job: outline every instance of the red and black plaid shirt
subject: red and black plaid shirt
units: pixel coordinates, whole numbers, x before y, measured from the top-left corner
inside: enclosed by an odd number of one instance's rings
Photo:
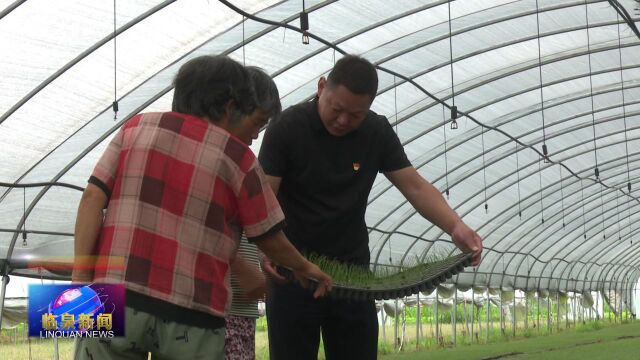
[[[242,230],[251,241],[280,228],[285,218],[258,162],[248,146],[222,129],[200,118],[178,113],[149,113],[138,115],[126,122],[108,146],[95,168],[89,181],[101,187],[110,198],[97,249],[99,258],[94,278],[96,282],[124,282],[127,289],[189,309],[205,312],[217,316],[224,316],[229,302],[229,260],[235,255]]]

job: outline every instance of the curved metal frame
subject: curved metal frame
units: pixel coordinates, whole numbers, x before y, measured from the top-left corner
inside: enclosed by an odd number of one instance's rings
[[[507,99],[514,96],[539,89],[539,86],[535,86],[530,88],[510,94],[504,96],[503,98],[493,101],[487,103],[472,109],[470,112],[479,110],[485,107],[496,103],[504,99]],[[408,145],[411,141],[421,137],[433,131],[437,131],[445,122],[435,125],[420,133],[415,135],[414,137],[407,141],[403,142],[404,146]],[[456,144],[447,146],[449,150],[465,142],[473,139],[477,134],[473,136],[469,133],[467,137],[462,138],[458,138]],[[565,81],[570,81],[590,75],[585,73],[579,76],[570,77],[566,80],[553,81],[547,85],[559,84]],[[489,126],[493,127],[502,126],[520,118],[520,116],[512,119],[495,124],[495,121]],[[412,116],[423,111],[425,111],[430,107],[438,104],[433,103],[415,111],[413,115],[411,114],[406,116]],[[620,67],[615,69],[603,70],[601,73],[620,71]],[[589,97],[591,95],[584,93],[583,96],[576,97],[575,100],[585,97]],[[486,81],[488,82],[497,80],[501,77],[494,77]],[[468,89],[458,90],[458,94],[464,93]],[[393,185],[389,184],[382,192],[388,190]],[[523,144],[523,147],[530,147],[534,145]],[[550,127],[561,122],[559,121],[549,125]],[[630,68],[636,68],[640,67],[640,64],[637,65]],[[369,204],[375,200],[374,196],[369,202]],[[625,90],[634,87],[625,86]],[[581,53],[578,56],[586,55],[586,53]],[[541,128],[536,128],[537,132],[541,130]],[[603,110],[597,108],[597,112]],[[640,46],[640,42],[639,44],[633,46]],[[549,105],[547,109],[552,108]],[[439,156],[444,153],[438,153]],[[625,104],[621,104],[620,108]],[[531,131],[528,133],[532,133],[535,131]],[[600,92],[595,93],[600,95]],[[420,166],[425,164],[423,162]],[[555,100],[554,98],[549,101]],[[476,130],[477,133],[480,130]]]
[[[52,178],[51,182],[56,182],[70,169],[92,150],[120,127],[123,123],[173,89],[173,84],[163,89],[136,108],[115,125],[87,147]],[[44,188],[34,197],[21,218],[16,227],[17,231],[21,228],[29,215],[38,202],[44,195],[48,191],[49,187]],[[221,34],[218,34],[190,52],[186,53],[170,65],[156,73],[152,78],[172,65],[187,57],[192,53],[205,46],[217,38]],[[7,259],[11,259],[12,254],[18,234],[17,232],[11,240],[7,254]],[[251,41],[274,29],[274,27],[261,30],[248,38]],[[77,132],[98,118],[110,109],[110,107],[105,109],[93,118],[80,129],[75,132]],[[223,54],[228,54],[240,48],[243,44],[239,43],[227,49]],[[7,263],[4,268],[0,268],[0,275],[6,270],[8,274]],[[140,84],[129,92],[126,96],[139,88],[143,84]],[[29,172],[34,169],[35,165],[20,177],[23,178]],[[321,8],[324,4],[318,4],[312,9]],[[284,21],[291,21],[298,16],[296,15]],[[7,195],[5,194],[0,199],[0,201]]]
[[[118,35],[129,29],[143,20],[161,10],[168,5],[176,1],[177,0],[167,0],[162,3],[155,6],[117,29],[115,34],[112,33],[100,40],[77,56],[62,67],[57,71],[42,82],[38,86],[32,90],[15,104],[6,112],[0,117],[0,125],[10,116],[29,100],[56,79],[72,67],[101,47]]]
[[[115,131],[116,127],[106,134],[102,134],[104,136],[95,141],[94,142],[90,147],[85,148],[85,150],[78,155],[74,160],[67,164],[67,166],[55,176],[54,177],[55,180],[59,179],[62,176],[81,159],[89,152],[98,144],[103,141],[106,137],[110,135],[111,132]],[[162,96],[167,92],[171,90],[171,88],[167,89],[166,87],[156,94],[156,96],[152,97],[152,101],[148,101],[143,104],[144,105],[139,107],[135,110],[140,110],[147,106],[149,104]],[[48,188],[40,192],[40,194],[33,199],[29,207],[29,212],[34,208],[39,200],[44,194],[48,189]],[[11,257],[12,250],[15,243],[16,235],[12,240],[7,258]],[[19,229],[22,225],[28,215],[25,215],[21,221],[20,222],[17,228]],[[393,55],[395,55],[400,56],[409,52],[410,50],[406,49],[402,52]],[[391,18],[387,19],[383,20],[377,24],[383,24],[394,20],[390,20]],[[497,162],[502,159],[507,158],[505,157],[501,158],[498,157],[494,158],[492,164]],[[437,4],[431,4],[425,7],[430,7],[440,5],[441,3],[445,3],[448,1],[443,1]],[[8,115],[6,114],[1,118],[0,119],[0,123],[9,116],[12,115],[9,113]],[[237,46],[233,47],[229,47],[228,52],[230,52],[238,48]],[[345,41],[351,38],[356,35],[353,35],[353,36],[341,39],[341,41]],[[38,165],[36,164],[26,173],[22,175],[24,176]],[[518,266],[515,273],[514,278],[514,280],[517,275],[519,270],[519,266]],[[559,263],[553,267],[552,273],[552,275],[557,267],[558,267]],[[391,60],[388,58],[386,58],[381,60],[381,62],[385,62]],[[573,269],[569,271],[569,278],[571,274],[575,265],[572,265],[571,269]],[[514,19],[520,16],[527,16],[525,15],[519,15],[517,16],[513,16],[509,18]],[[568,268],[568,264],[562,271],[561,276]],[[373,25],[368,29],[372,29],[381,25]],[[519,39],[516,43],[522,42],[527,40],[523,39]],[[486,84],[483,82],[479,83],[481,84],[476,84],[476,86],[480,86]],[[589,1],[589,3],[597,3],[602,1]],[[130,114],[122,121],[124,121],[134,114]],[[534,172],[528,175],[528,176],[532,175],[536,175],[537,174],[534,170]],[[517,72],[524,71],[526,71],[526,69],[522,68]],[[528,197],[530,197],[534,196],[538,192],[535,192]],[[547,265],[544,265],[542,273],[546,269]],[[470,87],[472,88],[467,88],[466,91],[468,91],[474,88],[475,87]],[[423,108],[420,112],[424,111],[430,107],[426,107],[428,108]],[[625,45],[628,46],[638,46],[635,44],[631,44],[629,45]],[[363,33],[369,30],[362,30],[359,32]],[[571,57],[579,56],[581,55],[578,55],[572,54]],[[282,71],[281,72],[288,70],[285,68],[280,70]],[[496,146],[492,149],[496,149],[500,147],[501,146]],[[21,3],[23,3],[19,1],[17,1],[13,4]],[[632,102],[628,102],[624,104],[621,105],[624,106],[628,103],[634,103]],[[384,245],[384,242],[380,245],[381,249]],[[548,11],[551,9],[549,8],[545,9],[542,10]],[[616,190],[610,190],[609,193],[612,193]],[[474,272],[474,279],[477,274],[477,272]],[[411,117],[409,115],[408,117],[404,117],[404,119],[407,119]],[[53,153],[55,150],[54,148],[49,154]],[[264,33],[268,31],[266,30],[259,33]],[[402,83],[397,83],[396,86],[400,85]],[[597,201],[597,199],[593,200],[592,199],[589,203],[592,201]],[[399,15],[395,18],[400,18],[401,16]],[[122,28],[118,31],[124,31],[124,30]],[[45,84],[41,84],[43,87],[47,85]],[[423,136],[429,132],[423,134],[419,136]],[[568,148],[574,148],[572,147],[577,146],[579,145],[575,145],[571,147]],[[6,15],[3,11],[2,16]],[[3,199],[6,194],[6,193],[5,193],[2,197]],[[112,38],[110,37],[106,41],[110,40]],[[468,199],[464,202],[470,201],[470,199]],[[509,121],[515,121],[515,119],[513,119]],[[573,156],[580,156],[575,154],[574,154]],[[422,164],[426,166],[426,162]],[[257,33],[254,37],[254,38],[257,37]],[[456,59],[457,62],[461,59]],[[567,176],[568,179],[572,176]],[[583,76],[589,75],[591,74],[586,74]],[[23,104],[19,104],[18,107],[22,105]],[[508,143],[511,141],[508,141],[504,143]],[[164,2],[167,3],[171,3],[172,1],[170,2]],[[267,30],[270,31],[274,28]],[[618,48],[617,46],[615,47],[611,47],[614,48]],[[593,26],[589,26],[590,29]],[[619,72],[622,69],[618,69]],[[35,93],[31,95],[31,96],[35,95]],[[14,112],[16,110],[12,108]],[[597,110],[601,112],[601,109]],[[99,116],[97,116],[93,119],[95,119]],[[463,177],[462,179],[466,178],[467,177]],[[608,134],[606,135],[612,135],[610,134],[612,133]],[[380,252],[379,254],[378,252],[378,258],[379,256]],[[503,21],[505,20],[501,20],[499,21]],[[614,22],[612,23],[616,23],[618,22]],[[601,25],[597,25],[595,26],[599,26]],[[470,55],[468,56],[472,56],[474,55]],[[291,64],[288,66],[292,66]],[[483,106],[487,106],[486,104]],[[610,271],[612,270],[608,270],[608,272]],[[486,23],[485,25],[482,26],[486,26]],[[304,58],[303,60],[300,61],[304,61]],[[63,72],[66,71],[65,69]],[[39,91],[38,89],[36,92]],[[527,166],[531,166],[531,163],[530,165]],[[514,257],[510,258],[513,259]],[[611,70],[614,71],[616,70]],[[503,190],[505,189],[504,187]],[[397,209],[400,207],[396,208]],[[609,211],[608,209],[607,212]],[[406,257],[406,252],[405,255]],[[480,123],[478,122],[481,125]]]
[[[18,0],[11,4],[2,11],[0,13],[0,20],[1,20],[10,13],[21,5],[27,1],[25,0]]]
[[[415,10],[417,11],[421,11],[423,9],[417,9],[419,10]],[[513,16],[511,17],[509,18],[516,18]],[[600,26],[598,25],[593,25],[596,26]],[[550,9],[548,10],[552,10],[554,9]],[[595,2],[597,2],[596,0]],[[563,6],[564,8],[564,5]]]
[[[585,204],[588,204],[592,202],[596,202],[600,199],[599,198],[597,194],[596,195],[592,195],[593,199],[589,201],[586,201],[589,199],[585,199]],[[551,228],[552,224],[551,226],[547,225],[544,230],[540,231],[540,235],[535,235],[533,239],[538,236],[543,236],[543,232],[546,231]],[[603,214],[599,213],[594,216],[589,218],[589,219],[586,223],[590,222],[594,219],[601,217],[601,215]],[[600,231],[596,231],[590,238],[594,238],[598,235],[599,237]],[[549,247],[540,251],[542,253],[547,253],[549,249],[550,249],[552,245],[549,246]],[[575,204],[576,209],[574,211],[578,212],[582,205],[579,205]],[[540,224],[532,224],[531,226],[533,229],[541,227],[538,225]],[[596,224],[591,226],[590,229],[600,225],[602,223],[598,222]],[[596,206],[595,206],[588,211],[596,210],[598,209],[597,203]],[[555,253],[557,254],[551,254],[552,257],[555,258],[557,257],[559,253]],[[521,263],[517,265],[517,269],[519,269],[522,264],[522,260]],[[554,223],[554,224],[558,222],[560,219],[558,218]],[[555,273],[555,267],[552,271],[552,273]],[[540,271],[544,273],[544,268]],[[549,265],[548,262],[545,266],[545,267]],[[583,256],[579,256],[579,258],[585,257]],[[607,211],[612,211],[613,208]],[[571,233],[571,230],[566,232]],[[589,262],[592,262],[597,260],[593,260]],[[596,250],[590,249],[588,249],[594,251]],[[523,250],[519,250],[520,253]],[[495,263],[494,265],[494,270],[495,268]],[[587,210],[585,210],[586,214]],[[516,244],[512,245],[515,246]],[[577,236],[580,237],[580,235]],[[612,244],[615,245],[617,244]],[[564,250],[566,249],[561,249]]]
[[[597,202],[599,199],[598,195],[596,194],[597,195],[593,195],[593,200],[590,201],[592,202]],[[590,221],[595,218],[597,218],[601,217],[601,216],[600,212],[599,214],[595,215]],[[525,253],[519,251],[516,253],[523,254],[523,255],[527,253]],[[611,208],[611,209],[607,211],[611,211],[615,210],[615,208]],[[597,204],[594,208],[595,209],[597,210],[598,208]],[[593,226],[598,226],[601,224],[599,223]],[[533,225],[531,226],[536,227],[539,225],[535,224],[537,225]],[[600,233],[598,232],[597,231],[595,236],[594,234],[594,237],[598,234]],[[550,219],[555,216],[556,215],[552,215],[550,218]],[[614,191],[612,190],[608,191],[611,193]],[[535,200],[532,204],[536,204]],[[498,262],[494,263],[494,266],[498,264],[496,263]],[[496,271],[491,271],[489,272],[493,273]],[[519,273],[519,270],[515,273]],[[531,195],[534,196],[535,196],[535,194]],[[519,265],[520,266],[519,264],[518,269],[519,269]]]
[[[458,146],[464,142],[472,139],[474,135],[470,134],[470,136],[460,139],[453,145],[449,145],[448,148],[449,150]],[[388,184],[383,190],[379,192],[377,196],[373,196],[368,203],[371,204],[379,196],[387,190],[391,188],[391,184]],[[418,168],[429,163],[427,162],[442,154],[441,152],[433,155],[429,160],[425,161],[415,167]],[[435,126],[422,133],[416,136],[421,136],[433,130],[438,129],[442,124],[437,125],[439,126]],[[404,204],[404,202],[389,212],[387,216],[394,211]],[[510,121],[499,124],[502,125]],[[534,131],[536,130],[528,132],[531,133],[536,132]],[[596,111],[600,111],[604,109],[599,109]],[[541,130],[538,127],[537,131]],[[518,118],[511,120],[514,121]],[[615,69],[610,71],[616,71]],[[553,127],[553,124],[549,125]],[[384,221],[384,217],[381,221]],[[589,95],[585,95],[585,97],[587,96]],[[559,121],[555,123],[559,123]],[[475,131],[478,132],[478,130]]]
[[[395,226],[392,230],[397,230],[402,224],[410,219],[415,213],[415,210],[409,215],[402,220],[397,221]],[[471,194],[468,198],[460,203],[458,207],[465,205],[483,190],[478,190],[475,194]],[[489,166],[495,162],[507,157],[511,155],[511,151],[503,154],[496,160],[491,160],[487,162]],[[490,187],[497,183],[499,183],[506,178],[514,174],[512,173],[494,181],[495,182],[491,184],[487,184],[487,187]],[[449,182],[450,186],[451,187],[465,179],[465,176],[460,179],[453,180]],[[521,166],[519,170],[524,169],[528,167],[537,165],[537,161],[533,161],[528,165]],[[501,191],[516,183],[511,182],[504,186],[500,191],[496,191],[491,197],[497,194]],[[456,169],[464,167],[465,165],[473,160],[473,159],[468,160],[452,170],[451,171],[452,173]],[[478,169],[471,169],[467,172],[468,176],[472,176]],[[429,231],[435,226],[431,225],[421,234],[418,236],[422,236]],[[396,211],[407,201],[405,200],[399,205],[389,212]],[[572,148],[581,146],[583,144],[579,143],[564,149],[564,150]],[[546,136],[551,139],[559,134],[553,133]],[[387,240],[385,238],[379,246],[382,248]],[[498,144],[493,149],[501,148],[502,144]],[[538,173],[535,171],[526,176],[532,176]],[[580,127],[587,127],[591,126],[591,124],[584,124]],[[380,253],[377,254],[375,262],[378,262]],[[560,133],[570,132],[570,130],[564,129]],[[585,152],[574,154],[572,157],[578,156]],[[565,162],[570,158],[566,158],[561,160],[561,162]],[[481,155],[477,155],[473,158],[477,158]],[[415,167],[419,169],[422,165],[418,166]],[[462,214],[463,217],[466,213]],[[377,227],[377,223],[374,227]],[[605,120],[608,121],[613,121],[611,120]],[[639,127],[633,128],[635,129]]]
[[[552,224],[547,223],[545,227],[545,231],[550,228],[556,224],[561,220],[560,216],[560,212],[564,212],[565,216],[567,213],[567,209],[569,209],[573,206],[574,207],[582,207],[582,202],[580,205],[576,204],[567,206],[563,209],[561,209],[555,213],[550,216],[549,219],[557,218],[549,223]],[[588,196],[584,203],[585,205],[593,202],[597,202],[599,199],[598,194]],[[540,223],[530,224],[530,231],[540,228]],[[537,201],[535,200],[531,202],[531,206],[536,206]],[[596,218],[602,214],[597,214],[592,218],[590,218],[588,222],[592,219]],[[549,249],[542,249],[541,252],[546,253]],[[535,196],[540,192],[538,192],[532,194],[531,198]],[[554,186],[558,184],[558,182],[554,183],[549,186]],[[543,236],[542,232],[535,236]],[[640,166],[633,169],[635,170],[640,169]],[[613,193],[613,190],[609,190],[608,193]],[[592,208],[597,210],[597,205]],[[590,196],[594,199],[588,200]],[[635,177],[634,180],[640,178],[640,177]],[[640,153],[637,153],[633,155],[640,154]],[[630,204],[633,201],[629,201]],[[576,208],[575,211],[579,211]],[[596,185],[594,184],[588,186]],[[619,207],[617,205],[616,209]],[[609,209],[614,209],[613,207]],[[571,214],[572,211],[568,213]],[[525,223],[529,221],[528,219]],[[617,211],[620,212],[622,211]]]
[[[430,157],[415,166],[418,169],[441,156],[443,153],[443,151],[432,153]],[[448,150],[454,148],[463,144],[474,136],[474,134],[469,134],[470,136],[461,138],[454,144],[448,146]],[[380,220],[373,226],[376,227],[383,221],[385,221],[388,216],[406,203],[404,200],[403,202],[388,212],[387,215]],[[374,201],[383,193],[388,189],[391,188],[391,184],[389,184],[381,191],[376,195],[372,196],[368,204],[370,205]],[[551,125],[569,120],[569,119],[578,117],[588,115],[588,113],[584,113],[582,114],[578,114],[566,119],[561,119]],[[556,133],[550,134],[550,137],[558,136],[570,132],[566,128]],[[525,136],[530,134],[535,133],[541,130],[541,128],[535,128],[523,134]],[[453,172],[457,169],[461,168],[472,160],[470,160],[460,164],[458,167],[452,169],[450,172]],[[493,147],[492,150],[494,150],[510,142],[511,141],[506,141]],[[443,179],[444,178],[444,174],[439,177],[435,178],[433,182],[434,184]],[[512,151],[508,151],[503,158],[507,158],[507,157],[512,155],[514,153]],[[603,109],[599,109],[596,111],[603,111],[611,108],[605,108]],[[560,162],[566,161],[566,159],[561,159]],[[427,231],[433,227],[434,226],[430,226]],[[464,205],[463,201],[460,205]],[[472,173],[474,171],[467,171]],[[639,101],[634,103],[640,103]],[[612,121],[616,119],[611,120],[606,121]],[[504,176],[501,180],[505,178]]]

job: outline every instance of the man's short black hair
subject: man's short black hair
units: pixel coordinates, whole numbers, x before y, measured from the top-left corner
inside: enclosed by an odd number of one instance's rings
[[[371,102],[376,97],[378,85],[378,78],[376,69],[369,61],[361,57],[354,55],[346,55],[337,61],[328,76],[328,82],[329,86],[334,87],[341,85],[346,87],[351,92],[358,95],[367,94],[371,96]]]
[[[253,66],[247,66],[246,68],[253,83],[254,89],[256,93],[257,103],[257,108],[265,113],[268,119],[272,119],[278,116],[282,109],[278,88],[270,76],[260,68]]]
[[[206,117],[213,121],[219,121],[224,114],[226,104],[231,100],[234,105],[234,114],[227,114],[232,121],[241,118],[237,115],[248,115],[253,112],[256,107],[256,97],[249,74],[245,68],[240,64],[226,56],[219,55],[215,56],[205,55],[190,60],[180,68],[174,80],[174,93],[172,107],[174,111],[201,117]]]

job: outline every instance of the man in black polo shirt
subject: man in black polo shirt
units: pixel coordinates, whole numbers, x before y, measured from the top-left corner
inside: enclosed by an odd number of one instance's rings
[[[453,242],[465,252],[474,252],[473,263],[479,264],[482,248],[481,239],[448,205],[438,190],[419,175],[409,161],[397,136],[386,118],[371,111],[370,107],[377,92],[378,80],[376,71],[372,64],[360,57],[348,55],[337,62],[327,78],[319,79],[317,97],[313,101],[296,105],[284,111],[278,121],[272,121],[263,139],[259,159],[287,218],[285,232],[290,241],[302,252],[319,254],[347,263],[369,266],[370,258],[365,214],[368,196],[378,172],[382,172],[402,193],[420,214],[452,236]],[[284,284],[270,281],[267,302],[270,356],[274,360],[299,360],[316,359],[321,329],[327,359],[377,359],[378,324],[374,301],[337,300],[328,298],[314,299],[311,293],[294,284]]]

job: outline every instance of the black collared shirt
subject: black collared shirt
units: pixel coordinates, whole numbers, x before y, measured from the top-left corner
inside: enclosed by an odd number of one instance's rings
[[[320,254],[346,262],[365,265],[369,264],[370,257],[365,216],[368,197],[377,173],[398,170],[411,165],[397,136],[386,118],[370,111],[360,128],[342,137],[333,136],[325,129],[317,111],[317,100],[292,106],[284,111],[278,120],[272,121],[265,133],[259,155],[259,160],[266,174],[282,178],[278,198],[285,215],[287,225],[284,230],[290,241],[302,252]]]

